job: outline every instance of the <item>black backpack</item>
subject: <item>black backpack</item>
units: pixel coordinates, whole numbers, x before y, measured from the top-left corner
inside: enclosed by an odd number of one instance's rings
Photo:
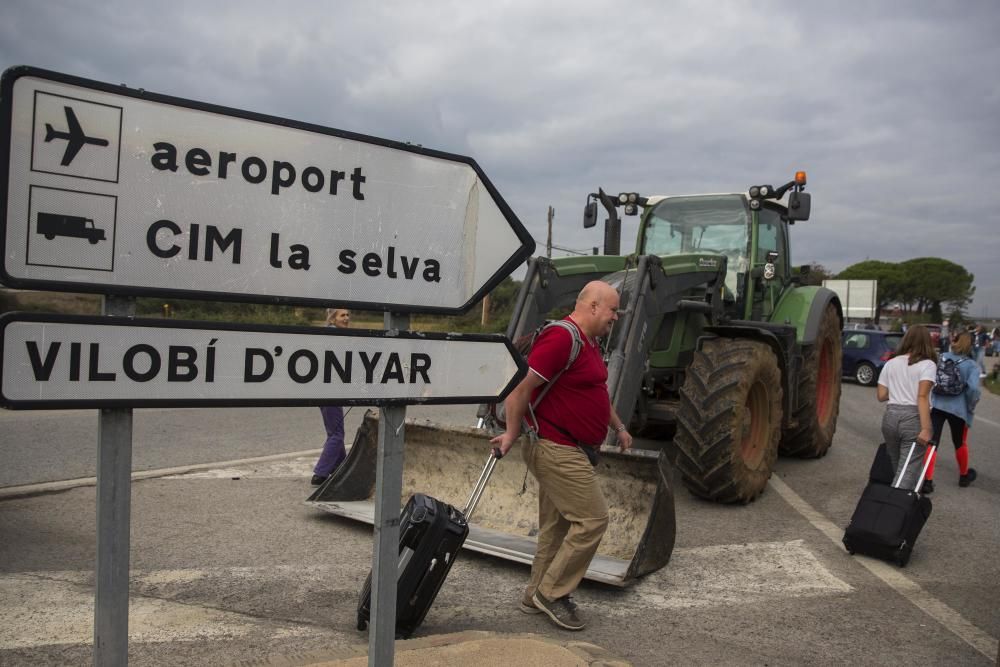
[[[966,388],[966,384],[958,367],[965,359],[944,358],[937,366],[936,381],[933,391],[936,394],[944,396],[957,396],[963,394]]]

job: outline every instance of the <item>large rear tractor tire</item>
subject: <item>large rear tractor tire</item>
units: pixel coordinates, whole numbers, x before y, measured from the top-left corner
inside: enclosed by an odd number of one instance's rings
[[[816,340],[804,353],[803,366],[798,388],[799,406],[793,415],[795,425],[783,434],[780,450],[782,455],[804,458],[817,458],[825,455],[832,443],[838,418],[841,392],[841,373],[842,357],[840,320],[832,303],[825,310]]]
[[[720,503],[749,503],[764,491],[777,456],[782,414],[781,376],[775,355],[766,344],[749,340],[717,338],[705,341],[701,350],[696,352],[680,391],[681,403],[678,413],[675,466],[681,471],[684,484],[694,495]]]

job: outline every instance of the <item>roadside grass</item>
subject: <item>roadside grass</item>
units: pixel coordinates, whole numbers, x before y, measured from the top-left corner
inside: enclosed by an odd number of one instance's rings
[[[987,377],[983,381],[984,387],[993,394],[1000,395],[1000,360],[995,357],[987,357],[992,361],[987,363],[988,371]]]

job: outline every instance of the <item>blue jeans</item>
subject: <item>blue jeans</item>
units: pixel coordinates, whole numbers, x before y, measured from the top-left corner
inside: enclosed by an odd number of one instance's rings
[[[342,406],[325,406],[320,408],[327,435],[321,455],[314,468],[314,474],[323,477],[329,476],[333,471],[346,457],[346,452],[344,440],[344,416]]]

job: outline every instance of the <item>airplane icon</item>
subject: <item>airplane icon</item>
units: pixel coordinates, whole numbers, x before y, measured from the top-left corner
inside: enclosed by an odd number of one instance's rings
[[[68,141],[61,163],[62,166],[68,166],[80,150],[86,144],[101,146],[109,146],[109,140],[87,136],[83,130],[71,107],[64,106],[68,127],[68,132],[59,131],[54,129],[51,124],[46,123],[46,135],[44,141],[49,142],[55,139],[63,139]]]

